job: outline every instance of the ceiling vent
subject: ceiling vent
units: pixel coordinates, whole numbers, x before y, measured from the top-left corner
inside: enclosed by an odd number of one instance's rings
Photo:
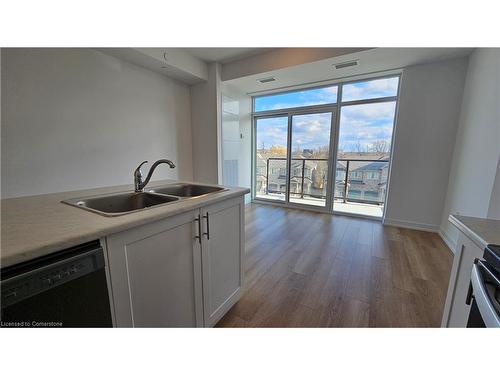
[[[257,79],[257,81],[264,84],[265,83],[273,82],[277,80],[276,79],[275,77],[269,77],[265,78]]]
[[[359,64],[359,60],[352,60],[354,61],[349,61],[333,65],[335,69],[340,69],[349,67],[358,66]]]

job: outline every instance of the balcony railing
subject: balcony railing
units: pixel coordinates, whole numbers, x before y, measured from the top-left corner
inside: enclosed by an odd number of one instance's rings
[[[385,191],[385,186],[387,182],[387,173],[384,177],[382,171],[385,167],[378,167],[370,170],[364,169],[360,171],[361,168],[371,163],[388,163],[388,160],[372,159],[357,159],[339,158],[337,160],[336,177],[339,172],[344,172],[342,177],[335,179],[334,199],[343,201],[345,203],[352,202],[373,204],[380,205],[384,203]],[[299,175],[294,173],[294,170],[290,171],[291,181],[300,183],[300,191],[290,191],[290,195],[298,196],[302,199],[309,197],[320,199],[326,199],[327,172],[327,166],[323,170],[323,174],[313,180],[311,176],[305,175],[307,163],[328,163],[328,159],[324,158],[292,158],[292,169],[300,168],[301,171]],[[280,189],[278,180],[283,180],[283,183],[286,187],[286,158],[276,157],[271,157],[266,160],[266,169],[265,178],[265,195],[285,193],[285,190]],[[281,164],[273,169],[279,168],[279,173],[273,173],[276,177],[275,182],[278,186],[278,189],[270,189],[270,173],[273,161]],[[306,181],[312,186],[316,183],[321,185],[321,188],[314,188],[307,192],[305,188]],[[375,172],[376,178],[365,178],[365,172],[371,173]],[[350,175],[356,172],[361,173],[361,178],[355,178]],[[363,197],[357,197],[351,192],[355,191],[360,193],[363,192]],[[376,190],[363,189],[367,186],[376,187]],[[374,195],[374,198],[366,198],[368,192]],[[351,187],[359,187],[357,190]]]

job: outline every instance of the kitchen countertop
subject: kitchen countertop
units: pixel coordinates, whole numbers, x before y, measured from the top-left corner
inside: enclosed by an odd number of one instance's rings
[[[134,190],[132,185],[117,186],[75,191],[6,199],[1,200],[1,266],[5,267],[73,246],[90,241],[137,226],[182,213],[210,204],[249,193],[247,188],[232,187],[227,190],[203,196],[181,200],[162,206],[158,206],[120,216],[107,217],[60,202],[66,199]],[[171,183],[183,183],[188,181],[161,180],[149,183],[147,189]]]
[[[481,248],[485,248],[488,244],[495,244],[500,245],[500,220],[489,219],[485,219],[459,215],[450,215],[448,220],[452,223],[461,231],[467,235],[473,242]]]

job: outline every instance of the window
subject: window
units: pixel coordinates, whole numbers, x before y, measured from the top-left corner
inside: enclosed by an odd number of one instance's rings
[[[356,171],[350,173],[350,178],[353,179],[361,180],[362,178],[362,174],[363,176],[362,172]]]
[[[309,89],[278,94],[258,97],[255,98],[254,103],[254,111],[257,112],[290,108],[327,104],[335,104],[337,101],[337,86],[330,86],[328,87]]]
[[[365,191],[364,193],[364,197],[366,200],[377,201],[379,196],[379,193],[376,191]]]
[[[356,199],[360,199],[361,197],[361,191],[359,190],[349,190],[348,193],[348,197],[351,198]]]
[[[399,77],[391,77],[389,78],[385,78],[356,82],[348,84],[344,84],[342,88],[342,102],[360,100],[372,99],[397,96]]]
[[[388,159],[390,153],[394,119],[396,108],[396,101],[389,101],[381,103],[372,103],[342,106],[340,120],[338,154],[338,158],[348,158],[349,153],[372,155],[376,159]]]
[[[389,162],[391,157],[391,147],[400,77],[394,75],[351,82],[339,83],[326,86],[269,94],[253,98],[254,138],[253,142],[254,162],[256,167],[252,182],[263,181],[256,188],[254,197],[260,199],[279,200],[287,204],[305,204],[331,210],[380,217],[383,211],[379,208],[384,204]],[[334,159],[337,165],[333,172],[329,166]],[[270,190],[264,188],[268,183]]]

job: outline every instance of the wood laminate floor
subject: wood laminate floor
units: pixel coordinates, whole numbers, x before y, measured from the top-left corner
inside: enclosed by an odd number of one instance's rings
[[[267,205],[251,204],[246,207],[246,235],[245,284],[241,299],[218,323],[217,327],[439,327],[452,263],[452,254],[438,235],[434,233],[384,226],[377,221],[284,208]]]

